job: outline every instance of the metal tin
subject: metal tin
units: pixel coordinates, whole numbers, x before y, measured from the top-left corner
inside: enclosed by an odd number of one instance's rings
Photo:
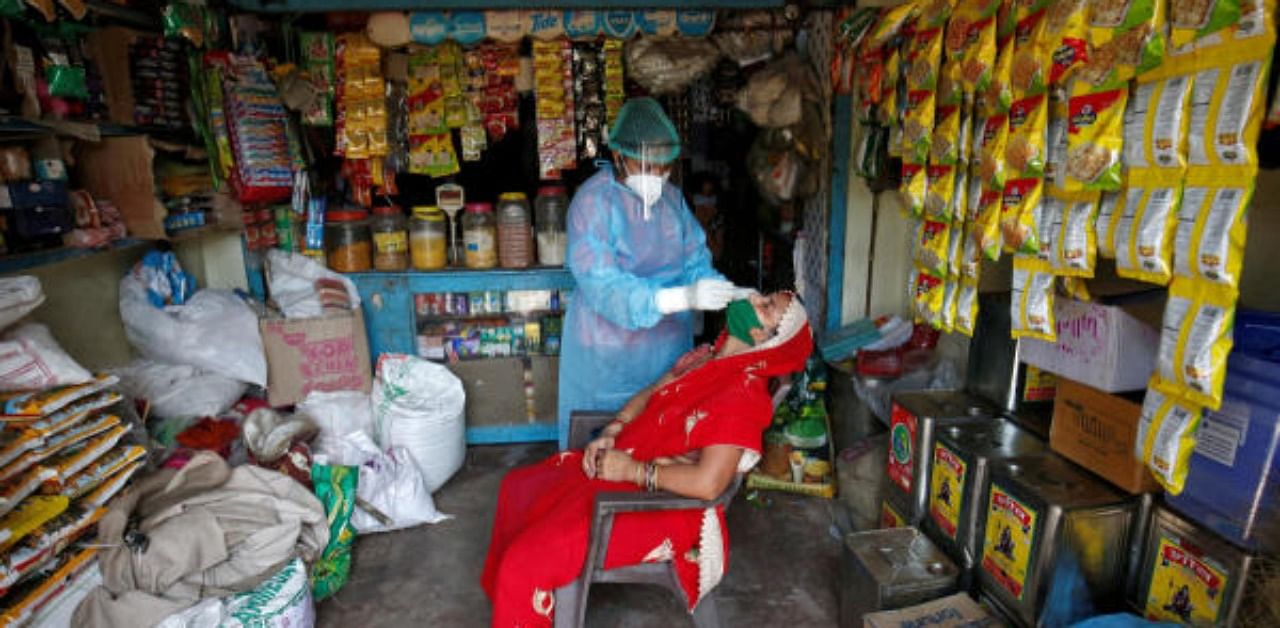
[[[956,567],[919,529],[909,527],[852,533],[846,536],[841,566],[840,625],[847,627],[861,626],[863,614],[884,610],[899,609],[932,600],[955,592],[958,572]]]
[[[947,426],[939,429],[932,450],[932,461],[928,484],[928,501],[921,527],[961,569],[961,587],[968,588],[973,586],[977,561],[979,520],[983,512],[990,475],[990,462],[1030,455],[1042,455],[1047,448],[1042,440],[1004,418],[996,418],[988,421]]]
[[[939,427],[986,421],[999,414],[993,405],[979,397],[960,391],[912,391],[893,394],[887,466],[887,474],[893,485],[906,497],[909,520],[919,522],[925,513],[928,494],[927,482],[932,459],[934,436]]]
[[[1236,626],[1255,557],[1163,507],[1157,507],[1150,523],[1145,542],[1145,558],[1141,569],[1136,606],[1140,613],[1148,619],[1203,626]]]
[[[988,293],[979,296],[979,311],[968,355],[965,390],[993,402],[1003,413],[1013,417],[1015,421],[1043,438],[1047,438],[1052,414],[1053,401],[1027,401],[1024,397],[1028,367],[1021,359],[1021,343],[1011,338],[1010,297],[1008,293]]]
[[[882,480],[879,490],[880,514],[878,528],[882,529],[915,526],[919,521],[911,519],[912,512],[909,506],[907,496],[900,490],[893,486],[886,474]]]
[[[1137,516],[1136,502],[1057,455],[1049,454],[991,462],[991,478],[982,516],[978,579],[982,592],[1014,623],[1021,626],[1066,625],[1087,617],[1096,608],[1114,607],[1122,604],[1124,579],[1129,555],[1127,551]],[[1055,605],[1051,617],[1044,602],[1051,597],[1072,603]]]

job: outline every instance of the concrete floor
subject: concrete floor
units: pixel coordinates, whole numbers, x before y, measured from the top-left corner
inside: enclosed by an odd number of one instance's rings
[[[355,545],[352,574],[348,583],[336,596],[318,605],[319,628],[427,626],[438,627],[484,627],[490,622],[489,604],[478,583],[489,536],[498,485],[506,469],[547,456],[554,450],[549,444],[470,448],[466,466],[435,495],[437,508],[456,517],[450,521],[398,532],[359,537]],[[716,591],[723,626],[835,626],[837,619],[837,580],[840,543],[831,533],[832,501],[777,493],[763,493],[763,506],[745,500],[742,492],[727,516],[732,547],[728,573]],[[641,586],[599,585],[592,588],[586,625],[626,628],[676,628],[692,625],[686,613],[665,589]]]

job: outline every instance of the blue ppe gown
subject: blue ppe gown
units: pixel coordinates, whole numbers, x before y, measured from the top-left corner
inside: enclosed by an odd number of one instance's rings
[[[564,321],[559,377],[558,416],[559,446],[566,449],[571,410],[618,410],[638,391],[652,383],[692,347],[693,317],[689,311],[664,316],[656,307],[654,296],[659,289],[691,284],[704,278],[725,279],[713,268],[705,234],[676,187],[665,183],[662,194],[645,219],[640,196],[617,180],[611,167],[606,165],[579,187],[569,208],[567,264],[577,282]]]

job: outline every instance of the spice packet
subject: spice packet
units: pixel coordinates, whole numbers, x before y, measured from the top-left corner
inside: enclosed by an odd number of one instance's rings
[[[1048,5],[1044,19],[1046,33],[1051,50],[1050,55],[1051,62],[1049,80],[1052,85],[1067,81],[1076,69],[1088,59],[1089,28],[1086,19],[1086,0],[1056,0]]]
[[[1002,206],[1000,227],[1003,247],[1007,252],[1034,255],[1039,251],[1037,216],[1040,216],[1043,191],[1043,180],[1038,178],[1013,179],[1006,183],[1002,198]]]
[[[1114,236],[1117,223],[1123,210],[1122,201],[1127,195],[1127,188],[1119,192],[1105,192],[1101,194],[1095,226],[1096,239],[1099,255],[1112,260],[1116,257]]]
[[[954,330],[969,337],[973,336],[978,314],[978,299],[977,280],[972,278],[961,278],[959,285],[959,290],[956,300],[956,310],[954,324]]]
[[[947,222],[931,220],[925,220],[920,222],[918,230],[919,238],[916,249],[917,257],[916,262],[921,270],[935,277],[944,278],[948,275],[949,259],[950,227]]]
[[[1043,176],[1046,154],[1045,146],[1048,122],[1048,101],[1046,95],[1042,93],[1016,101],[1012,104],[1009,115],[1009,137],[1005,152],[1005,162],[1012,176],[1022,178]]]
[[[1131,175],[1122,213],[1115,230],[1116,269],[1118,276],[1164,285],[1172,278],[1172,251],[1178,215],[1178,206],[1181,196],[1181,177],[1164,174],[1135,171]]]
[[[1188,163],[1193,166],[1231,165],[1236,166],[1257,164],[1256,147],[1261,128],[1269,52],[1264,56],[1257,56],[1253,50],[1244,48],[1235,59],[1223,59],[1220,65],[1206,68],[1196,73],[1193,79],[1188,137]]]
[[[1192,82],[1189,76],[1180,75],[1162,79],[1137,83],[1125,109],[1123,124],[1124,145],[1123,156],[1124,166],[1129,169],[1152,168],[1185,168],[1187,164],[1187,141],[1190,118],[1188,114]]]
[[[1113,191],[1119,189],[1123,180],[1121,158],[1124,142],[1124,115],[1128,94],[1127,88],[1100,93],[1074,92],[1068,104],[1067,153],[1062,172],[1063,189],[1069,191]]]
[[[1196,445],[1195,435],[1203,413],[1199,406],[1187,403],[1178,396],[1176,390],[1159,381],[1155,381],[1147,390],[1143,403],[1135,443],[1135,455],[1149,468],[1156,479],[1170,494],[1177,495],[1183,489],[1191,457]]]
[[[1062,203],[1062,220],[1053,253],[1054,272],[1060,276],[1093,277],[1095,272],[1097,249],[1097,235],[1094,224],[1097,215],[1100,195],[1096,193],[1073,194],[1056,192],[1051,190],[1049,195],[1058,197]]]
[[[1185,180],[1175,239],[1174,276],[1201,279],[1238,287],[1247,233],[1245,213],[1253,195],[1253,181],[1251,176],[1224,169],[1196,168],[1187,173]]]
[[[1221,404],[1227,357],[1233,345],[1232,332],[1237,296],[1236,290],[1228,285],[1192,279],[1177,278],[1171,283],[1163,321],[1155,378],[1155,385],[1163,384],[1188,402],[1218,410]]]
[[[933,276],[926,272],[920,271],[915,273],[912,283],[913,305],[915,316],[920,320],[936,328],[940,328],[942,323],[942,310],[945,297],[945,283],[943,279]]]
[[[1031,256],[1018,255],[1014,257],[1011,296],[1011,318],[1012,326],[1011,333],[1014,338],[1034,338],[1056,343],[1056,326],[1053,309],[1054,295],[1054,276],[1048,263]]]

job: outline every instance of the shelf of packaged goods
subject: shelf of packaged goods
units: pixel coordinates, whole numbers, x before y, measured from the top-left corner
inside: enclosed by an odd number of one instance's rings
[[[164,139],[180,138],[183,143],[193,144],[189,129],[179,129],[125,125],[102,121],[56,120],[35,120],[12,116],[0,117],[0,141],[17,141],[54,135],[96,142],[103,138],[148,135]]]
[[[167,241],[174,244],[203,238],[216,234],[226,234],[239,233],[235,230],[212,225],[175,232],[163,240],[132,238],[121,239],[99,248],[79,248],[66,246],[12,254],[0,255],[0,275],[7,275],[65,262],[132,248],[152,245],[162,241]]]

